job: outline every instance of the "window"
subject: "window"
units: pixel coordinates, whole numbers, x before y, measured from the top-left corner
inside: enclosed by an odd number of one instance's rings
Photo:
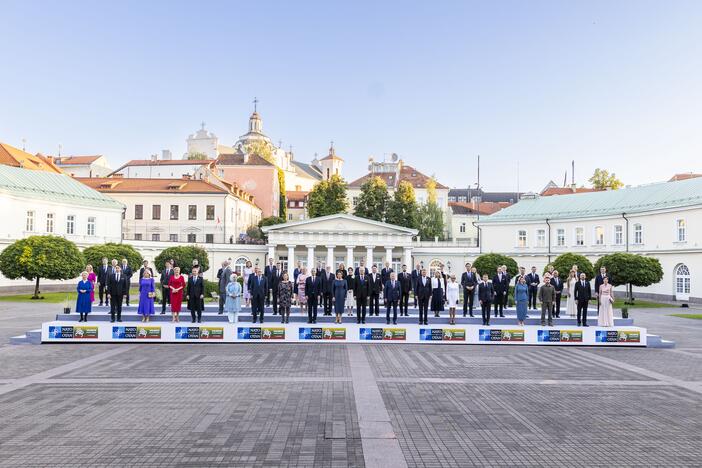
[[[690,286],[691,280],[689,268],[684,264],[680,264],[675,271],[676,295],[686,296],[690,294]]]
[[[449,196],[448,198],[449,202],[454,202],[456,201],[456,197],[454,196]]]
[[[683,219],[678,219],[676,222],[677,231],[676,233],[678,242],[685,242],[686,240],[686,221]]]
[[[26,231],[30,232],[34,231],[34,226],[35,212],[33,211],[27,211],[26,216]]]
[[[161,218],[161,206],[159,205],[152,205],[152,219],[155,220],[160,220]]]
[[[197,205],[188,205],[188,219],[191,220],[196,220],[197,218]]]
[[[206,220],[214,220],[215,218],[215,209],[214,205],[207,205],[206,208]]]
[[[582,227],[576,227],[575,230],[575,245],[578,246],[583,246],[584,244],[584,228]]]
[[[465,196],[459,196],[458,199],[459,202],[465,202],[467,201],[467,197]]]
[[[170,220],[178,220],[179,218],[179,206],[177,205],[170,205]]]
[[[527,247],[527,231],[525,230],[518,230],[517,233],[517,247]]]
[[[152,241],[160,241],[160,234],[158,233],[152,233],[151,238]]]
[[[353,197],[352,200],[353,206],[356,207],[358,203],[358,197]]]
[[[233,266],[233,271],[237,273],[240,277],[242,274],[246,264],[249,260],[248,258],[244,257],[239,257],[234,261]]]
[[[466,231],[466,223],[464,222],[460,224],[459,231],[461,233],[465,233]]]
[[[622,245],[623,243],[623,229],[622,225],[615,225],[614,228],[614,244],[617,245]]]
[[[140,205],[135,205],[134,210],[135,210],[134,219],[139,220],[143,219],[143,205],[139,204]]]
[[[134,236],[134,240],[142,240],[142,234],[140,233],[135,233]]]
[[[212,234],[206,234],[205,237],[206,238],[205,241],[207,243],[214,243],[214,235]]]
[[[75,215],[68,215],[66,221],[66,234],[74,234],[75,228]]]
[[[565,246],[566,242],[565,243],[566,238],[565,229],[563,228],[559,228],[556,232],[556,240],[557,246],[561,247]]]
[[[288,215],[288,220],[293,220],[293,215],[294,214],[290,213]]]
[[[169,234],[169,241],[174,242],[178,242],[178,234]]]
[[[536,235],[537,233],[537,247],[544,247],[546,243],[546,231],[543,229],[538,229]]]
[[[54,214],[52,213],[47,213],[46,220],[46,232],[49,233],[53,233],[54,231]]]
[[[643,234],[642,225],[638,223],[635,223],[633,227],[634,234],[633,239],[634,244],[643,244]]]
[[[196,234],[192,234],[192,233],[187,235],[187,242],[191,243],[195,243],[196,241]]]
[[[327,175],[326,173],[326,179],[329,179],[330,177],[330,170],[328,167],[326,170]]]
[[[96,225],[96,221],[95,217],[88,217],[87,222],[87,235],[90,236],[95,236]]]
[[[595,244],[596,245],[604,245],[604,228],[601,226],[596,226],[594,230]]]

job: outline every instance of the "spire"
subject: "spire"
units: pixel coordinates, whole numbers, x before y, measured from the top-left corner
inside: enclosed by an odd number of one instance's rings
[[[257,103],[259,102],[257,98],[258,97],[254,97],[253,103],[254,105],[254,113],[258,112],[257,111]]]

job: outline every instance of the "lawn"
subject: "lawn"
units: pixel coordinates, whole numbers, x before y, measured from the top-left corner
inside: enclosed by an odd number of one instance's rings
[[[655,302],[643,300],[635,300],[633,305],[629,304],[624,304],[624,299],[615,299],[613,306],[614,309],[620,309],[623,307],[628,307],[629,309],[642,308],[658,308],[675,307],[668,304]]]
[[[70,292],[51,292],[41,293],[40,296],[44,299],[36,299],[38,300],[31,299],[32,293],[27,293],[14,295],[0,296],[0,302],[23,302],[46,303],[50,303],[63,304],[68,297],[68,303],[70,307],[74,307],[76,300],[77,292],[72,291]],[[133,302],[135,298],[138,302],[138,289],[133,289],[129,292]],[[98,296],[96,293],[96,301]]]
[[[671,316],[690,319],[702,320],[702,314],[670,314]]]

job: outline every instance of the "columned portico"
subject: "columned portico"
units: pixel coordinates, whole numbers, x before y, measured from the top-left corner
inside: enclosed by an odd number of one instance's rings
[[[367,244],[366,249],[366,259],[365,263],[366,267],[370,270],[371,266],[373,263],[373,254],[374,246],[370,245],[369,247]]]
[[[312,268],[315,268],[314,257],[314,253],[315,245],[306,245],[307,251],[307,271],[310,272]]]
[[[385,246],[385,262],[389,264],[392,264],[392,259],[393,247],[391,246]]]
[[[353,256],[354,250],[354,246],[346,246],[347,252],[346,257],[346,261],[345,265],[348,269],[348,267],[353,267],[354,265],[354,254]]]
[[[331,266],[331,270],[333,273],[336,269],[334,265],[334,250],[335,246],[333,245],[326,245],[327,251],[326,266]]]
[[[404,264],[407,265],[408,271],[410,271],[413,269],[412,260],[412,248],[410,247],[405,247],[404,250]]]
[[[294,277],[294,270],[296,262],[295,259],[295,245],[287,245],[288,251],[288,257],[287,270],[290,280],[293,281]]]

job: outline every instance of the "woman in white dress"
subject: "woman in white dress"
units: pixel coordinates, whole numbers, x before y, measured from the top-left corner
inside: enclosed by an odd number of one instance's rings
[[[306,314],[306,309],[307,299],[305,291],[305,285],[307,277],[307,268],[303,266],[299,275],[298,274],[297,285],[297,289],[298,291],[297,296],[297,300],[300,309],[300,313],[304,315]]]
[[[575,286],[577,282],[576,274],[575,270],[571,270],[568,277],[566,284],[567,288],[567,309],[566,311],[569,317],[576,317],[577,313],[577,307],[575,299]]]
[[[354,267],[348,267],[348,272],[346,276],[347,286],[347,296],[345,302],[346,311],[348,316],[351,317],[353,316],[353,309],[356,305],[356,302],[353,291],[355,284]]]
[[[603,327],[610,327],[614,326],[613,319],[613,309],[612,305],[614,301],[613,290],[612,286],[609,282],[608,276],[603,278],[603,283],[600,287],[599,294],[599,301],[598,326]]]
[[[455,321],[456,309],[458,303],[459,297],[459,285],[456,281],[456,277],[455,274],[452,274],[449,281],[446,286],[446,295],[449,311],[449,324],[455,325]]]
[[[248,287],[248,280],[250,275],[253,274],[253,270],[251,261],[247,261],[243,270],[243,287],[244,291],[243,296],[245,300],[247,308],[250,306],[250,302],[251,296]]]

